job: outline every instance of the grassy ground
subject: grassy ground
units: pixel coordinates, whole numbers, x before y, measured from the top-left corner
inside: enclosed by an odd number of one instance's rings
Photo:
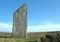
[[[53,33],[51,34],[47,33],[49,34],[43,34],[39,35],[33,34],[35,35],[32,34],[30,34],[26,37],[28,38],[0,38],[0,42],[60,42],[60,33]]]
[[[25,39],[21,39],[9,38],[0,38],[0,42],[26,42],[26,40]]]
[[[34,42],[38,40],[30,40],[24,39],[20,39],[8,38],[0,38],[0,42],[32,42],[33,41]]]
[[[30,36],[26,38],[0,38],[0,42],[37,42],[37,41],[39,38],[39,36],[32,35],[28,35]]]

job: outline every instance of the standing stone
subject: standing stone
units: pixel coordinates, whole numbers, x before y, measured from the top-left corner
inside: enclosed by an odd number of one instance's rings
[[[26,38],[27,30],[27,4],[26,3],[24,4],[14,13],[13,22],[13,31],[12,31],[14,39],[15,38]]]

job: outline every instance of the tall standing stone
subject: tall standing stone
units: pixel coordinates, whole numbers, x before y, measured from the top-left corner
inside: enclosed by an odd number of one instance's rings
[[[26,3],[24,4],[14,13],[13,22],[13,31],[12,31],[14,39],[15,38],[26,38],[27,30],[27,4]]]

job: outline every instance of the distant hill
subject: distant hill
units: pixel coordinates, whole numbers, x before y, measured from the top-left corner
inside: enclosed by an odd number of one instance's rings
[[[8,32],[0,32],[0,38],[5,38],[13,36],[12,35],[12,33]]]
[[[53,31],[49,32],[33,32],[27,33],[27,37],[29,37],[31,35],[37,36],[35,35],[39,36],[44,34],[45,35],[53,35],[53,34],[57,35],[59,33],[60,35],[60,31]],[[12,33],[8,32],[0,32],[0,38],[3,38],[12,37]]]
[[[27,34],[30,35],[37,35],[48,34],[55,34],[60,33],[60,31],[51,31],[49,32],[31,32]]]

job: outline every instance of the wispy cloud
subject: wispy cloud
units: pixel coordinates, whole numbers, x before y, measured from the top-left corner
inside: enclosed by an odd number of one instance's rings
[[[52,22],[48,21],[44,21],[43,23],[42,21],[43,25],[40,24],[36,25],[32,25],[28,26],[28,30],[26,31],[31,32],[42,32],[53,31],[60,31],[60,24],[55,24]]]
[[[5,32],[12,32],[12,24],[0,22],[0,31]]]
[[[27,32],[39,32],[52,31],[60,31],[60,24],[56,24],[50,21],[44,21],[43,21],[41,26],[41,24],[35,25],[28,25],[27,30]],[[8,32],[12,32],[12,24],[10,23],[6,23],[0,22],[0,31]]]

